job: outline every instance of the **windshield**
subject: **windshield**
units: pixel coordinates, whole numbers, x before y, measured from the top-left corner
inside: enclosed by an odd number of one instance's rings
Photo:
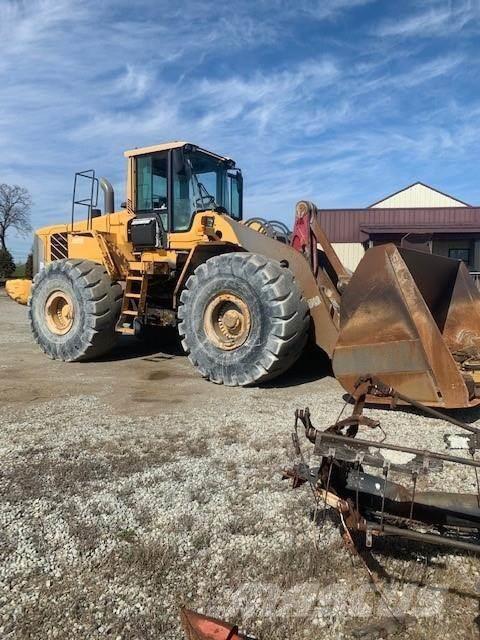
[[[192,215],[196,212],[208,210],[222,210],[237,219],[241,219],[241,175],[239,170],[229,169],[227,162],[198,151],[191,153],[186,153],[181,167],[174,174],[173,196],[174,200],[173,213],[174,229],[178,231],[185,230],[190,227]]]

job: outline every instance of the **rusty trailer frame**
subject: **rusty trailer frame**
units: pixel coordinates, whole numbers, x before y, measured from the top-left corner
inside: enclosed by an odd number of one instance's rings
[[[295,427],[292,438],[299,461],[293,468],[284,471],[284,477],[292,478],[294,488],[308,482],[315,496],[318,509],[324,513],[328,505],[339,513],[350,543],[358,533],[364,534],[366,548],[371,547],[376,536],[395,536],[423,543],[450,547],[465,551],[480,553],[480,492],[479,477],[480,461],[473,459],[478,446],[480,430],[410,399],[374,377],[366,376],[359,379],[354,386],[357,392],[352,415],[321,431],[313,426],[308,408],[295,412]],[[357,437],[360,426],[376,429],[380,426],[379,422],[362,415],[367,397],[387,397],[393,402],[401,400],[423,410],[436,418],[440,417],[470,433],[468,441],[472,459],[410,447],[401,446]],[[471,468],[476,476],[477,493],[463,493],[419,491],[417,484],[419,477],[442,471],[444,462]],[[314,445],[314,455],[319,465],[311,466],[306,463],[300,444],[298,433],[300,425],[304,430],[306,439]],[[405,462],[392,462],[385,453],[390,451],[403,453],[410,458]],[[410,478],[410,486],[391,481],[389,477],[393,471]],[[372,467],[381,471],[381,475],[366,472],[365,467]]]

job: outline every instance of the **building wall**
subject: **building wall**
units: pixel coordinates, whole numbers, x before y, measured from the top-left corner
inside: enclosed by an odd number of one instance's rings
[[[470,249],[471,262],[467,266],[470,271],[480,272],[480,240],[434,240],[432,244],[432,253],[440,256],[449,257],[449,249],[461,249],[466,248]],[[333,247],[344,266],[353,272],[355,270],[365,253],[365,249],[361,243],[332,243]]]
[[[366,209],[335,210],[319,210],[319,220],[344,266],[354,272],[365,252],[363,245],[358,241],[374,237],[370,234],[372,230],[381,235],[389,236],[389,229],[398,236],[404,236],[409,228],[418,228],[419,233],[423,229],[427,232],[448,227],[453,237],[458,237],[458,231],[465,234],[465,240],[437,240],[432,243],[432,253],[448,257],[450,249],[459,249],[468,248],[470,252],[470,263],[467,267],[472,271],[480,271],[480,241],[472,238],[474,232],[478,238],[478,229],[480,217],[480,207],[471,207],[460,201],[420,183],[415,184],[390,196]],[[447,232],[443,237],[448,238]]]
[[[471,240],[467,239],[463,240],[445,240],[434,240],[433,242],[432,253],[449,258],[449,249],[469,249],[470,253],[470,262],[467,266],[470,271],[480,271],[480,240]]]
[[[433,242],[432,253],[445,257],[449,257],[449,249],[464,249],[462,248],[470,249],[470,241],[466,240],[434,240]]]
[[[465,207],[466,205],[453,198],[433,190],[422,184],[416,184],[375,204],[370,208],[408,208],[441,207]]]
[[[472,271],[480,272],[480,240],[475,240],[474,243],[474,266],[469,269]]]
[[[354,272],[365,252],[363,245],[360,243],[331,243],[340,260],[345,267]]]

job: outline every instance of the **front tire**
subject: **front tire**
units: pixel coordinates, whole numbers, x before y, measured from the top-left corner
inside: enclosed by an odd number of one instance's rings
[[[75,260],[67,259],[51,262],[35,276],[29,303],[29,317],[33,337],[43,351],[51,358],[66,361],[81,361],[100,357],[109,351],[114,345],[116,340],[115,327],[120,311],[123,293],[121,285],[112,281],[103,266],[88,260]]]
[[[244,386],[264,382],[283,373],[296,361],[305,346],[309,324],[308,308],[290,270],[260,255],[240,252],[215,256],[199,266],[187,281],[180,298],[181,303],[178,310],[179,330],[183,347],[192,363],[204,377],[216,383],[232,386]]]

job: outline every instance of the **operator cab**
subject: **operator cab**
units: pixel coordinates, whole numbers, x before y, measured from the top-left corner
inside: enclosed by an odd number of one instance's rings
[[[125,152],[128,162],[128,176],[127,187],[128,209],[136,215],[130,226],[130,238],[135,247],[139,249],[166,247],[166,233],[180,233],[190,230],[195,213],[206,211],[213,211],[230,216],[236,220],[242,220],[243,190],[243,181],[240,169],[236,168],[233,160],[216,154],[186,142],[173,142],[155,146],[136,149]]]

